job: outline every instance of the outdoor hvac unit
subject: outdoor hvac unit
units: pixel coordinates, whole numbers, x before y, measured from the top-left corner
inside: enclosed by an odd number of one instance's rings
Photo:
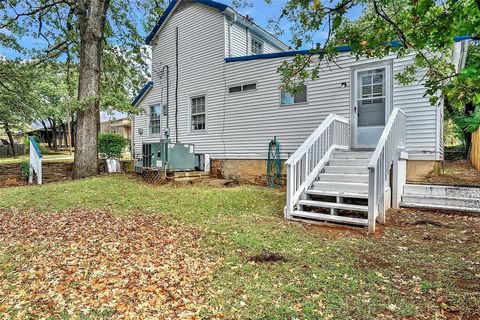
[[[143,167],[148,167],[165,169],[169,171],[186,171],[195,170],[195,162],[194,145],[185,143],[158,142],[160,143],[155,143],[143,144],[142,148],[143,160]]]

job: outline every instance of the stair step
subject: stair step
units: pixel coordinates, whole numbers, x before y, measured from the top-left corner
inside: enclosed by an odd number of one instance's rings
[[[337,174],[325,173],[321,173],[318,177],[319,181],[332,182],[342,182],[361,183],[368,183],[368,175],[366,174]]]
[[[368,174],[368,170],[366,167],[350,166],[325,166],[324,169],[325,173],[331,173],[350,174]]]
[[[329,208],[354,211],[368,212],[368,206],[357,205],[340,203],[330,202],[321,201],[309,200],[299,200],[298,203],[300,205],[317,207],[322,208]]]
[[[370,161],[370,159],[330,159],[328,163],[328,165],[333,166],[356,166],[367,167]]]
[[[312,189],[308,189],[304,191],[306,194],[320,196],[337,196],[345,198],[351,198],[368,199],[368,193],[358,193],[344,192],[332,191],[318,190]]]
[[[424,195],[402,194],[402,202],[415,204],[420,205],[434,205],[438,206],[454,208],[458,208],[461,210],[469,209],[473,209],[472,213],[473,212],[480,212],[480,198],[466,198],[456,197],[438,196]]]
[[[336,159],[369,159],[372,157],[373,153],[372,151],[338,151],[334,153],[333,158]]]
[[[476,187],[459,187],[453,186],[431,185],[426,185],[406,184],[404,187],[404,194],[409,194],[427,196],[437,196],[450,197],[473,198],[480,198],[480,188]]]
[[[311,219],[325,221],[330,222],[343,223],[362,226],[368,226],[368,219],[346,217],[335,215],[324,214],[311,212],[301,211],[296,210],[292,212],[292,216],[295,217]]]
[[[461,207],[453,206],[449,206],[433,204],[426,204],[414,203],[406,202],[402,201],[400,204],[401,207],[413,208],[435,210],[453,211],[460,212],[480,213],[480,208]]]
[[[327,191],[339,192],[350,193],[368,193],[368,183],[358,183],[336,182],[314,181],[312,189],[316,190]]]

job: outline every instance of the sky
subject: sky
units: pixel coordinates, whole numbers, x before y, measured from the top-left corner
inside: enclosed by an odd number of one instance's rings
[[[243,15],[248,15],[253,18],[255,22],[263,28],[267,28],[269,19],[274,19],[279,17],[284,6],[287,0],[271,0],[270,4],[264,0],[248,0],[254,5],[250,7],[235,8]],[[286,21],[282,21],[281,27],[285,32],[277,38],[290,45],[291,34],[289,32],[289,23]],[[32,47],[42,45],[45,41],[42,39],[24,38],[19,41],[23,46],[31,48]],[[327,34],[327,30],[319,30],[314,36],[314,42],[323,43]],[[3,48],[0,48],[0,54],[8,58],[14,58],[19,55],[14,51]],[[351,19],[356,19],[361,13],[361,8],[354,8],[346,15]],[[224,3],[232,7],[232,0],[215,0]],[[301,49],[309,49],[314,45],[305,43]],[[331,6],[335,4],[339,0],[326,0]],[[150,29],[145,31],[145,36],[149,33]],[[4,32],[1,29],[0,32]]]

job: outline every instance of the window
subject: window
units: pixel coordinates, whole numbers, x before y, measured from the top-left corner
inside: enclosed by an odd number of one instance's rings
[[[202,131],[206,129],[206,127],[205,96],[200,96],[191,99],[191,131]]]
[[[154,106],[150,106],[150,133],[153,134],[160,134],[161,130],[161,106],[159,105],[152,105]]]
[[[304,85],[302,90],[293,96],[285,89],[281,89],[281,105],[288,105],[307,102],[307,89],[306,85]]]
[[[244,91],[255,90],[256,88],[256,83],[253,83],[249,84],[241,85],[237,86],[229,87],[229,93],[243,92]]]
[[[264,48],[264,42],[261,40],[253,36],[251,38],[251,54],[255,55],[262,54],[263,54]]]

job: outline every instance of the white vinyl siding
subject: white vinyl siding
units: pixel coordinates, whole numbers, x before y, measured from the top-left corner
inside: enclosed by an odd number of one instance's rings
[[[228,53],[231,53],[230,57],[235,57],[249,55],[254,54],[251,49],[252,41],[252,37],[264,42],[263,43],[262,53],[272,53],[284,51],[287,48],[280,48],[272,43],[256,34],[253,34],[253,31],[249,29],[248,32],[246,27],[243,26],[238,23],[234,23],[230,26],[231,22],[226,19],[225,24],[226,31],[225,32],[226,35],[225,40],[226,55],[228,58]],[[231,40],[231,51],[229,51],[229,44]],[[230,31],[231,33],[231,39],[230,36]]]
[[[147,111],[142,115],[134,116],[134,139],[136,153],[141,153],[141,143],[158,141],[158,136],[142,135],[137,134],[138,128],[144,128],[144,133],[148,132],[148,105],[166,103],[166,81],[155,70],[166,64],[170,66],[170,93],[169,122],[171,139],[175,140],[175,74],[175,27],[179,26],[179,44],[178,129],[180,142],[194,143],[196,152],[210,154],[212,158],[241,159],[266,159],[269,140],[276,136],[281,146],[281,157],[286,160],[320,124],[328,114],[335,113],[349,119],[351,114],[351,82],[352,68],[379,60],[371,59],[359,59],[347,53],[339,55],[337,62],[339,66],[323,63],[318,80],[308,82],[308,103],[300,104],[296,107],[284,107],[280,105],[280,92],[281,78],[277,71],[278,66],[287,58],[278,58],[225,63],[224,59],[228,49],[228,32],[224,30],[228,25],[222,13],[215,9],[196,3],[175,12],[158,34],[158,42],[153,48],[153,87],[139,104]],[[403,109],[407,114],[407,149],[411,159],[438,159],[440,155],[439,124],[440,111],[430,105],[428,97],[423,97],[426,89],[420,81],[425,73],[419,72],[416,81],[404,87],[394,79],[392,105]],[[190,98],[205,94],[207,98],[205,109],[208,119],[208,132],[192,132],[190,118]],[[246,29],[234,23],[232,27],[232,56],[245,56]],[[397,60],[394,55],[383,59],[393,61],[393,70],[396,75],[414,61],[411,56]],[[242,85],[256,82],[256,89],[240,94],[229,94],[229,87]],[[162,117],[162,125],[164,129],[166,117]],[[265,42],[265,54],[269,47]]]

